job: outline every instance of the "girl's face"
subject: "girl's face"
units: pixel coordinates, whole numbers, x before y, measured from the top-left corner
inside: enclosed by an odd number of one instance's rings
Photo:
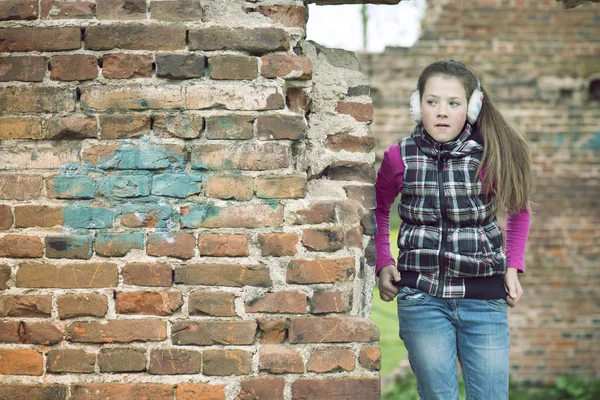
[[[466,95],[466,91],[463,85],[457,78],[439,75],[434,75],[429,78],[425,85],[421,101],[422,122],[428,133],[438,142],[446,142],[454,140],[461,132],[466,121],[468,105]]]

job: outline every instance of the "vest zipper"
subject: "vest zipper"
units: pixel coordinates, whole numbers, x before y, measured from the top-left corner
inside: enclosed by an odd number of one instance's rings
[[[438,155],[438,169],[437,174],[440,206],[441,224],[441,241],[438,259],[439,267],[439,281],[436,293],[438,297],[443,297],[443,292],[446,270],[444,263],[444,254],[446,250],[447,234],[447,228],[445,223],[446,215],[446,206],[443,183],[444,183],[443,175],[444,163],[444,159],[439,152]]]

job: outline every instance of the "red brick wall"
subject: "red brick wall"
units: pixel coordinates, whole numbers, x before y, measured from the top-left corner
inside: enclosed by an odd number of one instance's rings
[[[371,79],[375,111],[373,131],[377,139],[377,151],[380,156],[386,147],[408,134],[414,125],[409,116],[408,100],[421,70],[428,64],[439,59],[454,58],[469,64],[495,93],[505,116],[526,134],[531,144],[535,176],[535,206],[526,259],[526,274],[521,277],[526,290],[521,304],[510,312],[511,340],[511,372],[513,381],[548,382],[568,373],[593,378],[600,378],[600,299],[598,295],[600,256],[600,103],[589,94],[590,83],[600,77],[600,9],[598,4],[585,4],[567,11],[556,1],[481,0],[429,2],[422,36],[412,49],[390,48],[380,54],[359,54],[362,69]]]
[[[374,140],[368,129],[374,111],[352,54],[329,54],[301,41],[304,36],[305,8],[302,2],[287,0],[277,2],[104,0],[100,1],[0,1],[0,386],[0,398],[267,399],[379,398],[379,366],[378,331],[368,318],[374,281],[372,244],[373,216]],[[358,84],[348,88],[346,74]]]

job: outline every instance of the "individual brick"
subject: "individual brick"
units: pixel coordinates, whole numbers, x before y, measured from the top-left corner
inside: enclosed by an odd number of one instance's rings
[[[345,186],[344,189],[348,198],[357,202],[362,205],[366,209],[374,209],[376,206],[375,188],[371,185],[357,185],[355,186]]]
[[[54,384],[19,384],[21,383],[11,384],[6,383],[0,386],[0,398],[11,399],[66,399],[67,395],[68,387],[64,385]]]
[[[343,133],[339,133],[334,135],[328,136],[325,142],[325,147],[334,151],[339,151],[344,150],[350,152],[356,152],[369,153],[376,145],[375,137],[371,135],[359,137],[352,135]]]
[[[312,79],[312,62],[308,57],[283,55],[270,55],[262,57],[261,75],[266,78],[275,78],[279,77],[284,79],[297,80],[308,80]]]
[[[188,321],[174,322],[172,326],[172,343],[178,345],[196,345],[200,346],[221,345],[249,345],[254,343],[257,326],[255,321],[227,320],[208,320],[206,321],[190,322]]]
[[[32,200],[40,197],[43,185],[43,180],[42,176],[35,175],[13,174],[0,174],[0,199],[5,200]]]
[[[71,400],[89,400],[89,393],[93,393],[98,399],[125,399],[129,400],[138,399],[169,400],[173,400],[173,384],[167,384],[143,383],[131,384],[109,383],[88,383],[84,384],[72,384],[70,388],[71,396]]]
[[[262,346],[259,351],[259,371],[263,371],[273,374],[300,373],[304,373],[304,362],[297,350],[288,347],[276,346]]]
[[[311,312],[314,314],[339,313],[344,313],[350,311],[350,308],[347,300],[345,300],[342,292],[338,290],[315,290],[311,300]]]
[[[121,223],[124,227],[131,228],[167,228],[170,224],[171,218],[173,211],[168,205],[150,204],[130,204],[121,206]]]
[[[286,319],[276,318],[265,318],[259,317],[257,321],[259,325],[260,336],[259,341],[262,344],[276,344],[285,342],[288,327]]]
[[[155,195],[181,198],[185,198],[199,193],[201,189],[202,175],[193,175],[178,173],[163,173],[165,174],[155,175],[152,178],[152,194]]]
[[[116,308],[116,313],[121,314],[151,315],[168,316],[173,315],[181,306],[183,303],[182,293],[178,292],[118,292],[115,300]]]
[[[307,16],[307,8],[303,6],[281,5],[258,5],[260,6],[244,7],[244,11],[247,13],[252,12],[257,12],[269,18],[275,22],[283,25],[287,27],[300,28],[305,28]]]
[[[203,375],[214,376],[246,375],[251,373],[252,367],[252,353],[242,350],[235,349],[233,350],[228,350],[217,349],[213,350],[206,350],[203,354]]]
[[[235,287],[252,286],[270,287],[271,281],[268,268],[262,265],[221,264],[189,264],[183,267],[175,269],[175,283],[190,285],[229,286]]]
[[[47,372],[54,373],[93,373],[95,365],[96,357],[94,354],[90,354],[81,349],[55,349],[48,351],[46,364],[47,366]]]
[[[39,169],[56,170],[62,166],[72,163],[78,163],[80,158],[80,147],[71,145],[54,143],[52,147],[33,147],[24,145],[13,147],[0,148],[0,170],[26,170]],[[41,184],[39,189],[41,190]]]
[[[101,20],[139,20],[146,19],[146,0],[104,0],[97,2],[96,6],[97,18]]]
[[[113,223],[114,214],[114,210],[102,207],[90,206],[74,206],[66,206],[63,212],[64,226],[74,229],[98,229],[111,228]]]
[[[212,51],[219,50],[237,50],[255,53],[278,51],[284,51],[290,49],[290,40],[288,35],[283,29],[269,28],[234,28],[213,27],[189,31],[189,50],[196,50]]]
[[[239,201],[246,201],[251,199],[254,194],[254,179],[250,176],[226,174],[216,174],[210,176],[207,181],[206,188],[206,196],[209,197],[224,199],[231,199]]]
[[[59,199],[90,199],[94,197],[96,190],[96,185],[94,180],[87,176],[65,175],[54,177],[49,187],[49,192]]]
[[[289,339],[290,343],[330,343],[373,342],[379,340],[379,331],[373,322],[367,318],[348,316],[343,317],[294,317],[290,319],[289,334]]]
[[[173,85],[163,86],[105,86],[92,85],[81,88],[81,105],[83,110],[134,110],[141,111],[151,109],[178,109],[184,107],[184,99],[182,91],[182,87]]]
[[[171,266],[167,264],[153,263],[127,263],[122,270],[123,280],[125,284],[130,285],[145,286],[168,287],[172,286],[172,276],[173,274]]]
[[[34,0],[5,0],[0,3],[0,21],[11,20],[33,20],[38,18],[38,3]]]
[[[34,350],[24,349],[0,349],[0,375],[17,375],[40,376],[43,374],[43,358],[42,353]]]
[[[229,227],[248,228],[267,227],[265,226],[278,227],[283,225],[283,208],[276,203],[266,204],[254,204],[238,206],[222,207],[208,203],[195,206],[183,206],[180,211],[181,215],[180,220],[181,226],[185,228],[224,228]]]
[[[242,55],[219,55],[208,58],[208,66],[209,76],[211,79],[222,80],[249,80],[256,79],[258,75],[258,59],[254,57]]]
[[[195,292],[190,294],[188,309],[190,315],[212,316],[219,317],[236,316],[235,307],[235,296],[233,293],[225,292]]]
[[[0,239],[0,257],[25,258],[37,258],[42,256],[43,252],[42,243],[39,237],[20,235],[6,235]]]
[[[142,372],[146,370],[146,363],[147,359],[145,350],[134,348],[102,348],[98,354],[98,364],[101,372],[115,373],[130,372]]]
[[[363,228],[360,226],[356,227],[348,228],[344,234],[344,246],[349,248],[351,247],[358,248],[362,248]]]
[[[146,175],[107,175],[100,178],[98,186],[98,193],[106,197],[126,198],[143,197],[150,195],[151,185],[151,178]]]
[[[181,169],[184,167],[184,161],[186,152],[183,146],[166,144],[147,145],[141,146],[130,144],[119,146],[115,145],[109,146],[96,146],[88,148],[83,151],[83,161],[91,165],[100,169],[152,170],[168,168]]]
[[[5,112],[12,112],[16,113],[27,112],[71,112],[75,111],[75,91],[71,88],[55,87],[33,86],[20,86],[18,87],[0,87],[0,108]]]
[[[55,324],[48,322],[32,322],[20,320],[9,320],[7,321],[0,321],[0,342],[20,344],[31,344],[47,346],[56,344],[63,341],[63,333]]]
[[[48,295],[6,295],[4,296],[0,296],[0,317],[18,317],[23,318],[32,317],[43,318],[51,316],[52,306],[52,297]]]
[[[255,118],[250,116],[238,115],[229,115],[225,116],[210,116],[206,118],[205,138],[210,139],[243,140],[251,139],[254,135],[254,129],[253,125]]]
[[[353,371],[355,367],[355,356],[353,351],[349,349],[329,348],[331,349],[316,349],[312,351],[307,367],[307,371],[319,373],[338,372],[347,371],[345,372]]]
[[[99,116],[99,120],[101,128],[101,133],[102,139],[107,139],[109,140],[133,138],[149,134],[150,132],[151,121],[150,116],[142,114],[122,114],[120,115],[103,115]]]
[[[232,111],[255,111],[278,110],[283,109],[285,105],[284,99],[280,88],[258,84],[247,85],[241,86],[230,83],[215,83],[211,81],[206,81],[186,88],[187,97],[185,104],[186,108],[192,110],[215,109],[224,109]]]
[[[62,55],[52,57],[50,61],[50,78],[53,80],[70,81],[77,81],[92,80],[98,77],[98,62],[95,56],[91,55]]]
[[[78,321],[70,323],[66,328],[67,340],[74,342],[93,343],[127,343],[137,341],[145,342],[150,341],[162,341],[166,339],[167,322],[160,320],[146,320],[136,319],[134,320],[85,321]]]
[[[202,359],[201,354],[198,350],[176,349],[161,350],[163,349],[152,350],[150,355],[149,374],[164,375],[189,374],[196,374],[200,372],[202,364]]]
[[[366,346],[361,348],[359,358],[359,362],[362,367],[368,370],[375,371],[379,371],[381,368],[381,352],[379,346]]]
[[[110,79],[124,79],[147,78],[152,77],[153,71],[152,65],[153,61],[152,55],[120,53],[103,55],[102,72],[103,77]]]
[[[160,133],[170,136],[186,139],[194,139],[200,137],[204,128],[204,117],[194,114],[179,114],[159,115],[155,116],[154,119],[153,130],[155,134]]]
[[[110,50],[116,48],[127,50],[174,50],[185,49],[186,35],[186,30],[184,26],[166,25],[131,25],[106,25],[90,26],[86,27],[84,36],[85,48],[91,50]]]
[[[326,176],[331,180],[350,181],[354,181],[370,183],[374,183],[376,175],[374,164],[349,161],[335,161],[326,169]]]
[[[343,378],[333,378],[319,379],[315,378],[303,379],[299,379],[293,382],[291,387],[293,400],[298,400],[302,399],[309,400],[314,400],[328,398],[359,398],[363,400],[377,400],[381,399],[380,377],[345,377]]]
[[[296,199],[306,197],[307,180],[305,176],[297,175],[286,175],[282,176],[278,175],[273,175],[271,176],[260,176],[255,179],[256,187],[256,196],[260,198],[275,199]]]
[[[262,115],[257,118],[257,135],[260,140],[299,140],[304,139],[306,135],[307,125],[303,116],[291,115]]]
[[[287,283],[300,284],[329,283],[343,282],[352,280],[355,273],[354,258],[342,258],[338,259],[304,260],[291,260],[288,266],[286,277]]]
[[[94,248],[97,254],[97,255],[107,257],[122,257],[128,254],[132,249],[138,249],[143,250],[145,238],[143,232],[132,232],[130,233],[104,233],[96,237],[94,244]]]
[[[233,170],[256,171],[274,170],[288,167],[289,163],[287,148],[286,146],[278,143],[266,143],[262,144],[248,143],[237,143],[235,144],[200,144],[192,147],[191,164],[193,169],[214,170]]]
[[[0,82],[18,81],[29,82],[41,82],[45,76],[46,70],[46,61],[44,57],[38,56],[17,56],[15,57],[0,57]]]
[[[13,217],[11,208],[9,205],[1,204],[0,205],[0,230],[7,230],[11,228],[13,224]]]
[[[90,19],[95,18],[95,9],[96,3],[91,1],[83,0],[41,0],[41,19]]]
[[[310,98],[307,93],[307,89],[301,88],[288,88],[286,92],[286,104],[288,108],[291,112],[304,115],[308,112],[310,104]]]
[[[7,284],[11,277],[11,270],[10,266],[0,264],[0,290],[5,290],[8,288],[8,284]]]
[[[172,54],[170,55],[156,55],[156,61],[157,69],[156,71],[157,77],[171,79],[185,79],[200,78],[204,77],[205,65],[206,61],[204,56],[200,56],[195,54]]]
[[[172,0],[168,1],[156,1],[151,4],[151,18],[153,19],[167,21],[201,21],[203,16],[203,9],[200,1],[192,0]]]
[[[373,118],[373,104],[367,103],[345,102],[339,102],[336,108],[336,112],[340,114],[344,114],[349,115],[359,122],[372,122]]]
[[[226,385],[222,384],[187,383],[182,384],[178,384],[176,390],[176,398],[179,400],[211,399],[217,400],[221,400],[225,399],[225,389]]]
[[[101,288],[117,286],[118,282],[117,264],[104,263],[68,264],[62,265],[40,264],[25,263],[20,265],[16,275],[17,287],[42,288]]]
[[[200,234],[198,238],[198,245],[201,256],[224,257],[241,257],[249,255],[249,241],[247,235],[204,234]]]
[[[46,236],[45,240],[46,254],[47,258],[63,258],[86,259],[90,259],[92,255],[92,237],[88,235],[78,235],[76,236]]]
[[[245,308],[247,313],[285,313],[302,314],[306,313],[307,305],[307,296],[303,293],[295,291],[281,291],[283,292],[267,293],[260,297],[247,300],[245,303]]]
[[[69,294],[58,296],[57,301],[59,319],[64,319],[80,317],[104,317],[108,310],[108,300],[105,295],[92,293],[87,293],[83,294]]]
[[[196,240],[192,234],[182,232],[172,233],[160,232],[162,233],[152,233],[148,235],[147,248],[147,254],[151,256],[161,257],[162,256],[173,257],[183,259],[193,258],[196,245]]]
[[[48,51],[62,51],[75,50],[81,48],[81,32],[79,27],[51,27],[47,28],[39,27],[23,27],[19,28],[6,28],[0,29],[0,52],[24,52],[37,51],[41,52]]]
[[[278,257],[295,255],[297,252],[298,235],[292,233],[288,234],[284,233],[266,233],[264,234],[260,234],[258,238],[259,245],[263,256],[273,256]]]
[[[36,117],[0,117],[0,139],[6,140],[23,139],[42,139],[43,135],[42,128],[43,122],[42,118]]]
[[[312,251],[323,252],[333,252],[342,249],[344,245],[344,232],[339,228],[312,228],[303,230],[302,244],[308,249]]]
[[[52,140],[69,139],[76,139],[97,138],[97,121],[95,116],[91,117],[82,117],[74,116],[72,117],[55,117],[44,121],[43,129],[43,138]]]
[[[282,378],[267,376],[262,376],[260,377],[250,378],[240,380],[241,388],[238,396],[235,400],[249,399],[261,399],[282,400],[284,399],[285,380]]]

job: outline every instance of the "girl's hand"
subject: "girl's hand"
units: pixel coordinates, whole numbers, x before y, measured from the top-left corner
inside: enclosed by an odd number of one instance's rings
[[[395,265],[388,265],[381,270],[379,274],[379,280],[378,285],[381,299],[386,302],[392,301],[395,298],[399,291],[397,284],[401,280],[400,272],[397,270]]]
[[[510,307],[514,308],[517,304],[523,294],[523,290],[519,281],[518,276],[518,272],[516,268],[509,267],[504,275],[504,279],[505,289],[508,294],[506,298],[507,303]]]

